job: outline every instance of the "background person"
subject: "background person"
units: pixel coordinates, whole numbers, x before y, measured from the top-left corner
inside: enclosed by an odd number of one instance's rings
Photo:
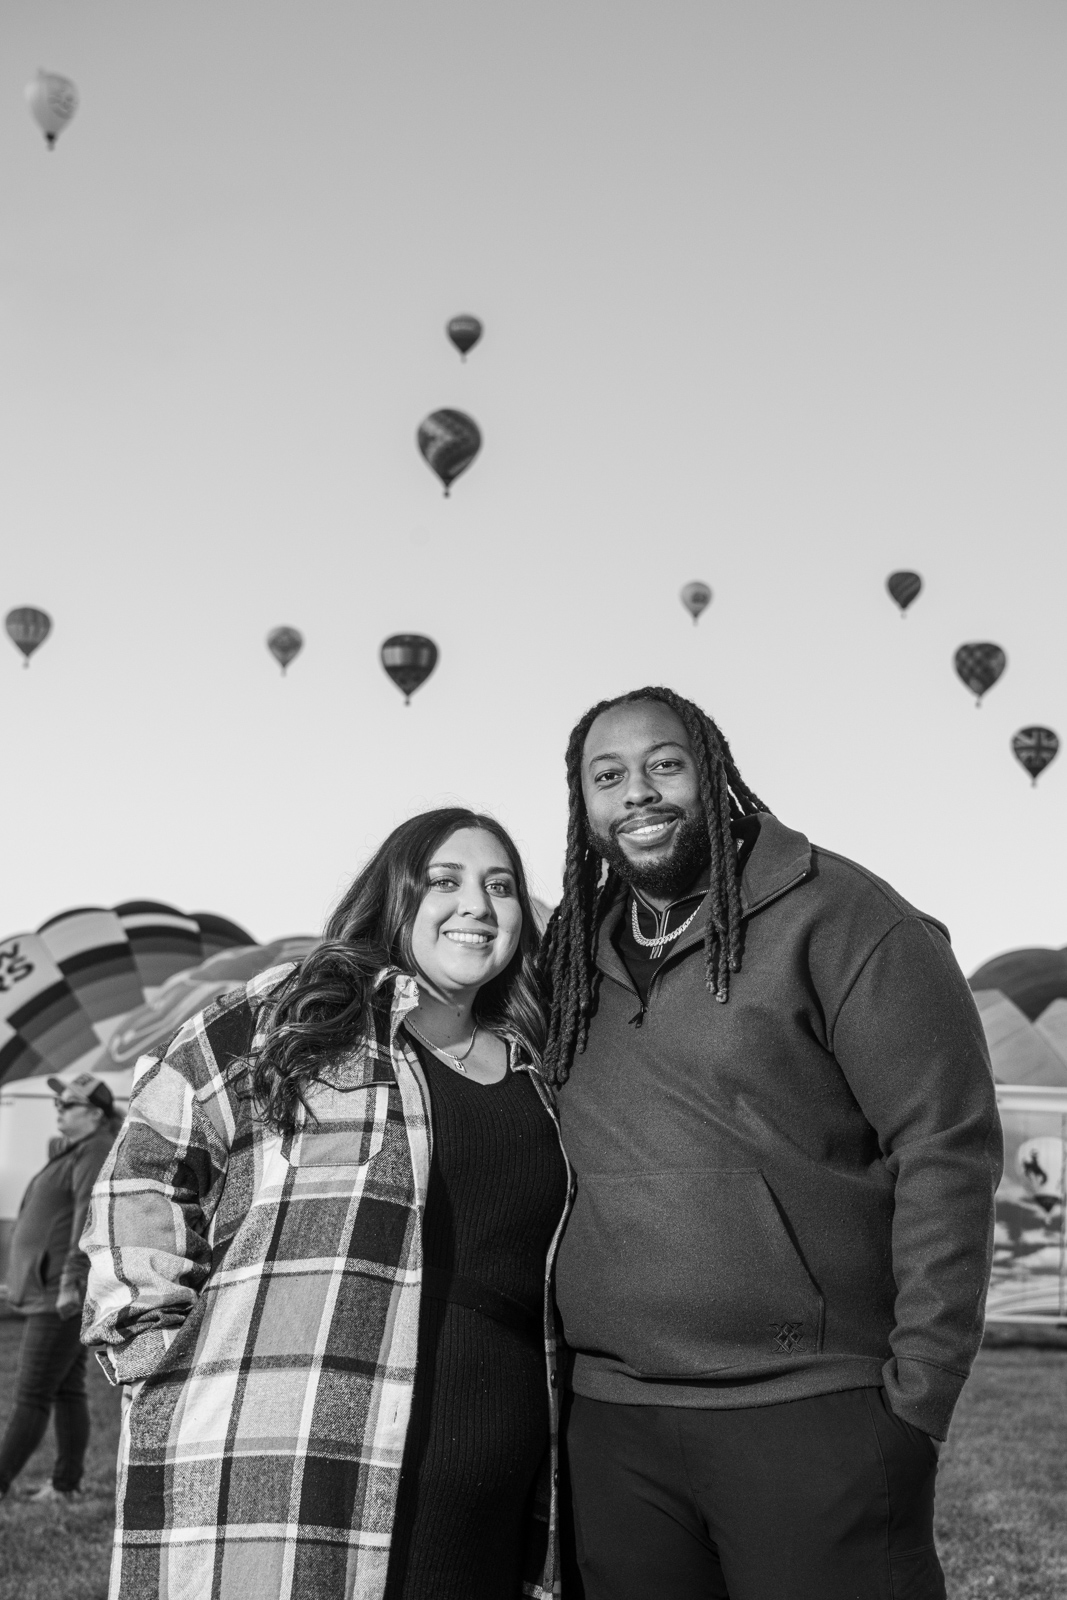
[[[573,1362],[567,1439],[578,1566],[586,1600],[889,1600],[941,1600],[945,1587],[932,1536],[936,1456],[980,1341],[1002,1147],[992,1078],[979,1015],[941,926],[868,871],[783,826],[745,784],[717,727],[694,703],[652,687],[594,707],[573,730],[567,754],[570,812],[564,898],[547,932],[545,963],[552,993],[546,1074],[559,1085],[560,1120],[578,1191],[557,1260],[557,1298]]]
[[[273,969],[184,1025],[163,1056],[141,1058],[126,1130],[99,1182],[87,1244],[92,1263],[85,1337],[100,1347],[113,1377],[134,1387],[121,1444],[118,1509],[112,1600],[145,1600],[149,1595],[380,1600],[550,1600],[555,1580],[553,1324],[548,1283],[570,1181],[549,1099],[535,1063],[544,1036],[535,969],[538,934],[518,853],[500,824],[462,809],[419,815],[393,832],[344,896],[319,945],[298,968]]]
[[[57,1451],[51,1482],[29,1497],[35,1500],[68,1499],[79,1491],[90,1432],[86,1382],[86,1352],[80,1341],[80,1322],[89,1262],[79,1246],[94,1184],[122,1121],[115,1113],[111,1089],[101,1080],[86,1072],[69,1083],[51,1077],[47,1083],[54,1092],[59,1134],[50,1144],[50,1159],[27,1187],[12,1236],[8,1269],[9,1305],[27,1319],[19,1351],[16,1402],[0,1445],[0,1496],[4,1494],[42,1440],[53,1414]]]

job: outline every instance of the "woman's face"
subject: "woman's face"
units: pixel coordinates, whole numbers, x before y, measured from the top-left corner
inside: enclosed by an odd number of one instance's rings
[[[481,829],[460,829],[435,849],[427,869],[428,883],[412,927],[411,942],[417,969],[445,997],[479,989],[506,969],[518,946],[523,921],[515,875],[506,851],[494,835]]]

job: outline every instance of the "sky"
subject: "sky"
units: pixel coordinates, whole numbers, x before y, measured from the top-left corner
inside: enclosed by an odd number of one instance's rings
[[[1009,947],[1067,944],[1066,753],[1033,788],[1008,749],[1019,726],[1047,723],[1067,739],[1065,387],[1067,368],[1067,10],[1053,1],[538,0],[375,0],[6,0],[0,20],[0,612],[29,603],[51,613],[55,629],[28,669],[1,638],[0,934],[28,929],[68,906],[147,898],[233,917],[260,939],[317,929],[346,883],[387,831],[413,811],[457,801],[493,812],[515,833],[540,895],[558,897],[566,815],[563,754],[570,726],[593,701],[651,681],[696,698],[722,725],[748,783],[788,825],[867,866],[948,926],[965,971]],[[414,446],[419,420],[444,405],[475,416],[485,447],[447,501]],[[28,113],[22,87],[40,65],[76,80],[82,106],[50,155]],[[441,649],[438,670],[407,707],[377,659],[393,632],[428,633]],[[952,671],[953,651],[971,639],[1001,643],[1010,661],[979,711]],[[301,628],[307,646],[283,679],[263,643],[276,624]],[[459,311],[482,318],[485,338],[463,365],[442,330]],[[899,567],[920,571],[926,588],[902,622],[883,585]],[[712,586],[713,604],[694,627],[677,595],[692,578]]]

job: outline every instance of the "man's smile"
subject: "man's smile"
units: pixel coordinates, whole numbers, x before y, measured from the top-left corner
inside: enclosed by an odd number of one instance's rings
[[[656,845],[666,841],[676,827],[679,820],[677,814],[661,815],[632,818],[618,826],[615,833],[640,845]]]

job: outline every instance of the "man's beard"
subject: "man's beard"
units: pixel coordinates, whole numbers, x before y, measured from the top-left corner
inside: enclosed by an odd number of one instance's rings
[[[615,834],[604,836],[589,829],[593,846],[614,872],[636,890],[659,897],[676,898],[695,881],[707,866],[710,858],[710,848],[706,820],[702,814],[690,815],[675,813],[680,820],[671,852],[666,857],[655,861],[632,861],[624,852]]]

